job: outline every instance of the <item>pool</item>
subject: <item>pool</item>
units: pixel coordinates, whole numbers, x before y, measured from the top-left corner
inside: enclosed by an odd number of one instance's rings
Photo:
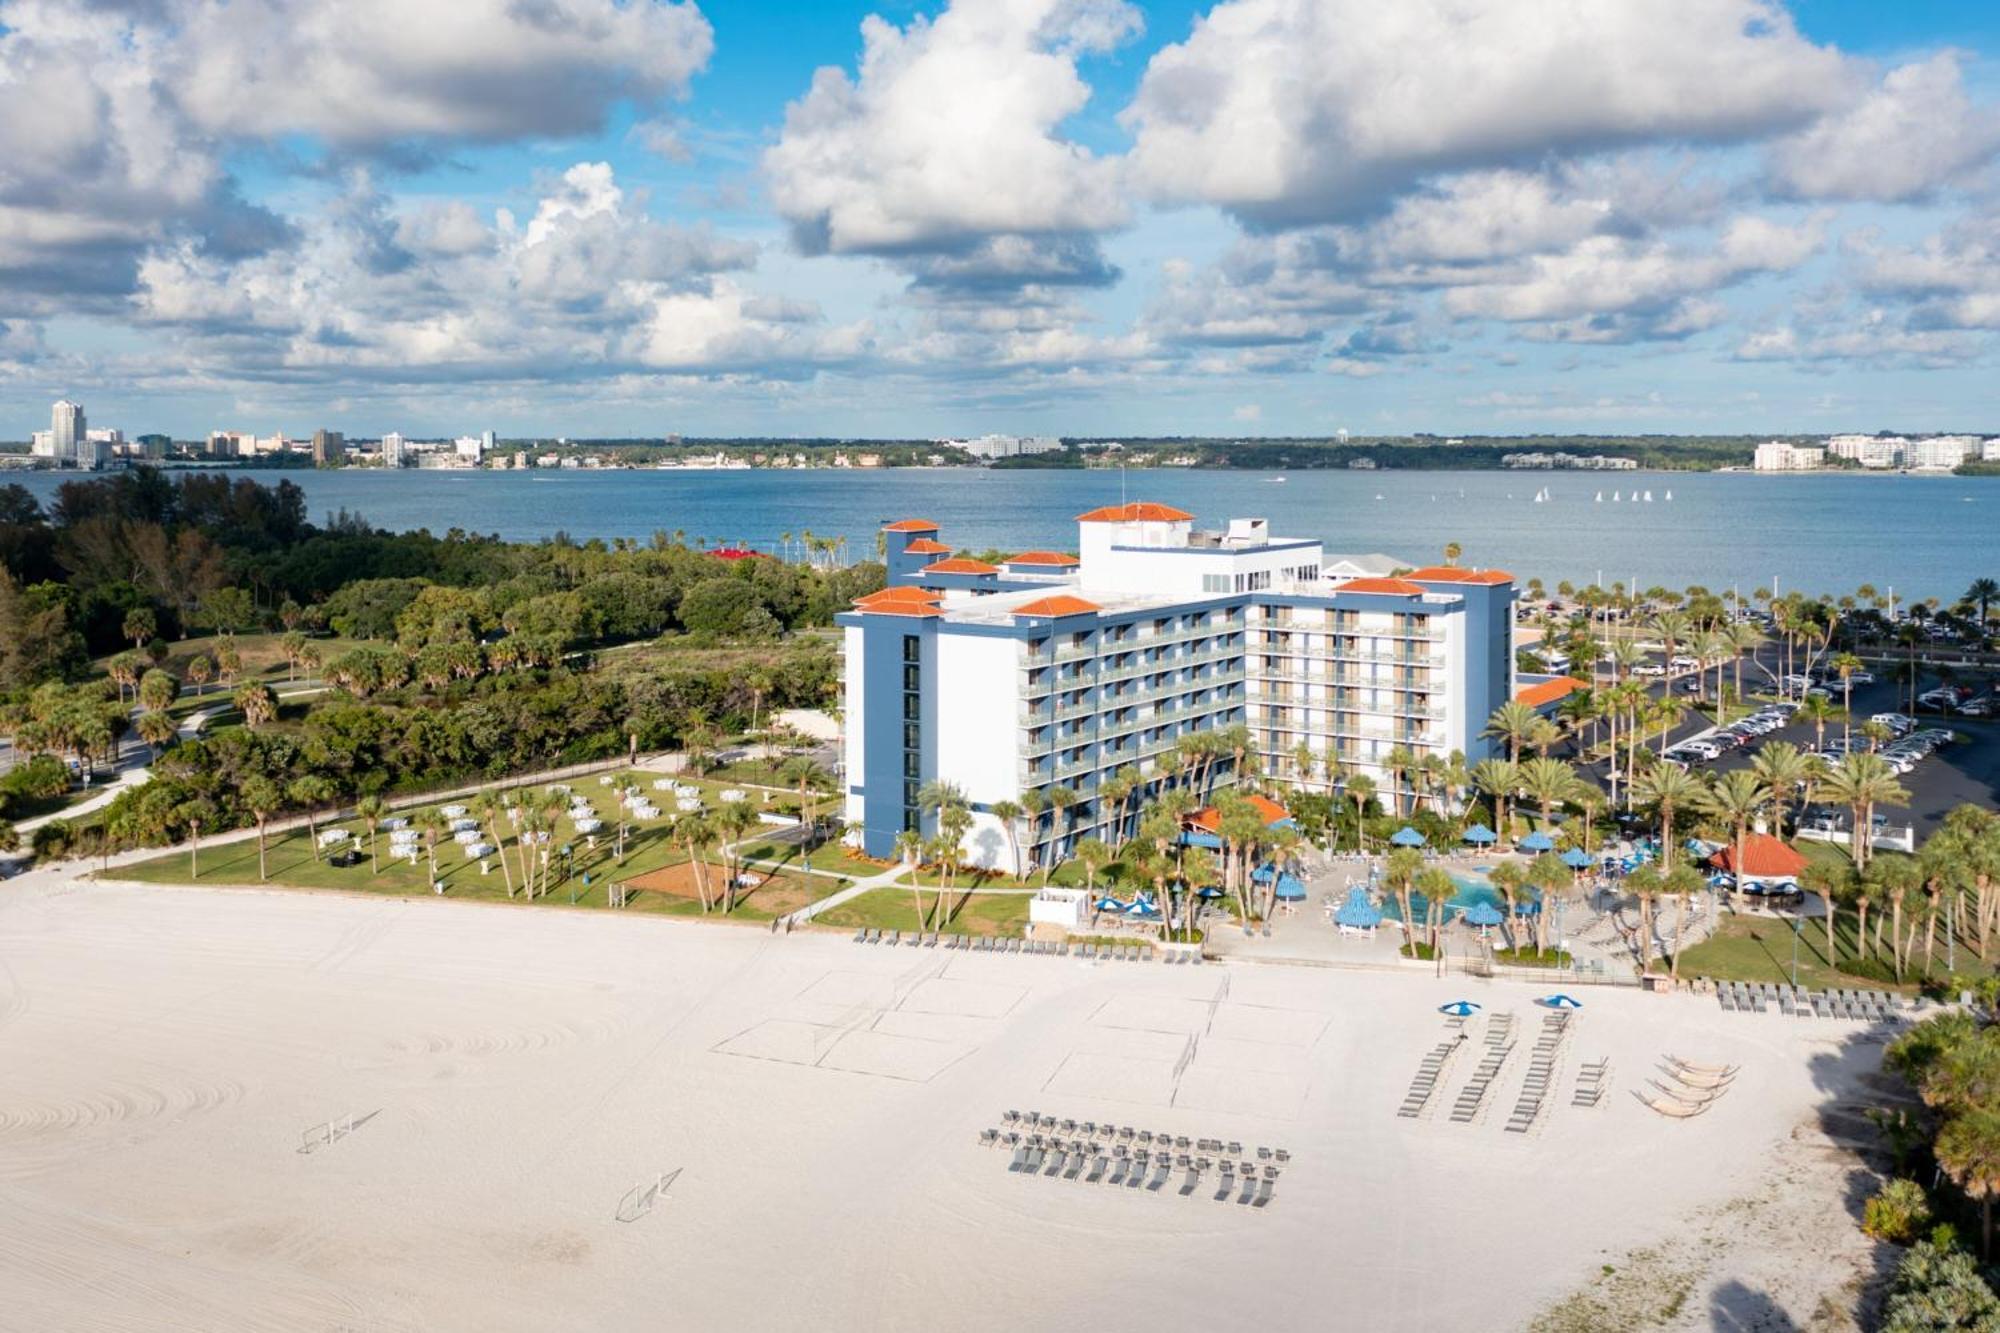
[[[1457,891],[1444,905],[1446,922],[1481,903],[1506,916],[1505,896],[1485,879],[1462,875],[1452,875]],[[1538,891],[1525,887],[1517,891],[1517,907],[1524,916],[1539,912]],[[1392,892],[1385,892],[1382,910],[1387,918],[1401,920],[1401,900]],[[1429,907],[1423,894],[1412,894],[1412,913],[1420,924],[1425,919]]]

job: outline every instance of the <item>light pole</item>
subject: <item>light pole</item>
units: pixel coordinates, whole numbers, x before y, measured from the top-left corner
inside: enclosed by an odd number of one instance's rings
[[[1804,919],[1802,905],[1800,910],[1795,912],[1793,921],[1794,935],[1794,945],[1792,954],[1791,973],[1791,984],[1795,991],[1798,985],[1797,978],[1799,941],[1802,933]]]

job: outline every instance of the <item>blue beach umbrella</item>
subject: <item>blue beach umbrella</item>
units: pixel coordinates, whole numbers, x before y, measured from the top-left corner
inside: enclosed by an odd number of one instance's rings
[[[1280,901],[1295,902],[1304,900],[1307,895],[1305,887],[1301,880],[1288,872],[1278,876],[1274,892],[1275,898]]]
[[[1474,1012],[1482,1008],[1479,1004],[1466,1000],[1456,1000],[1440,1006],[1438,1011],[1453,1016],[1468,1017]]]
[[[1538,852],[1550,851],[1554,849],[1554,841],[1544,832],[1537,830],[1522,838],[1517,845],[1523,850]]]
[[[1122,912],[1127,910],[1127,904],[1113,897],[1107,896],[1099,899],[1096,905],[1097,910],[1108,912]]]
[[[1224,896],[1224,891],[1217,886],[1210,885],[1199,888],[1196,892],[1196,896],[1204,900],[1212,900]]]
[[[1391,844],[1401,847],[1421,847],[1425,845],[1425,838],[1411,826],[1405,825],[1393,834],[1390,839]]]
[[[1251,875],[1253,882],[1261,884],[1270,882],[1276,873],[1275,867],[1269,862],[1252,870]]]
[[[1536,1003],[1544,1007],[1552,1009],[1581,1009],[1582,1002],[1566,994],[1558,993],[1537,999]]]
[[[1462,918],[1467,924],[1477,927],[1490,927],[1499,925],[1503,920],[1502,914],[1491,903],[1477,902],[1463,911]]]
[[[1564,864],[1574,869],[1586,869],[1595,864],[1594,859],[1588,854],[1578,849],[1572,849],[1562,854],[1561,860]]]
[[[1489,828],[1482,824],[1475,824],[1466,830],[1462,836],[1464,841],[1480,845],[1492,844],[1498,840],[1498,835]]]
[[[1349,888],[1347,899],[1334,915],[1337,924],[1351,928],[1372,929],[1378,926],[1383,918],[1383,913],[1371,903],[1365,890],[1357,885]]]

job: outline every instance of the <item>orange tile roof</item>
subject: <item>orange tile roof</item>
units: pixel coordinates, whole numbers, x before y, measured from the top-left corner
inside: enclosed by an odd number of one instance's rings
[[[1341,583],[1335,588],[1336,593],[1345,592],[1403,595],[1422,595],[1426,590],[1420,585],[1405,579],[1393,578],[1363,577]]]
[[[924,567],[922,572],[928,574],[949,574],[974,575],[997,574],[999,570],[997,566],[980,561],[966,558],[954,558],[939,561]]]
[[[857,609],[876,609],[896,605],[917,606],[934,604],[942,599],[943,593],[910,585],[898,585],[884,588],[857,598],[854,604]]]
[[[938,524],[929,521],[916,519],[907,519],[885,525],[882,531],[891,532],[938,532]]]
[[[1011,565],[1029,565],[1074,566],[1080,563],[1076,556],[1054,551],[1028,551],[1008,557],[1004,563]]]
[[[1291,817],[1286,809],[1275,802],[1259,794],[1251,793],[1246,797],[1250,804],[1259,811],[1266,825],[1276,824]],[[1220,824],[1220,814],[1213,806],[1202,809],[1187,817],[1185,821],[1210,832],[1217,832]]]
[[[1078,515],[1076,522],[1186,521],[1193,518],[1193,514],[1165,505],[1148,502],[1135,502],[1130,504],[1103,507]]]
[[[1514,582],[1512,574],[1499,570],[1471,570],[1450,566],[1434,566],[1415,570],[1404,576],[1413,581],[1495,585]]]
[[[1099,606],[1081,598],[1065,595],[1053,595],[1023,605],[1012,612],[1016,616],[1056,617],[1092,613],[1101,610]]]
[[[884,615],[919,618],[930,617],[941,617],[944,613],[942,608],[933,604],[913,604],[890,603],[867,606],[856,606],[856,610],[863,614]]]
[[[907,554],[949,555],[953,548],[946,544],[927,538],[916,538],[907,543],[903,549]]]
[[[1806,857],[1771,834],[1751,833],[1746,836],[1743,848],[1744,876],[1751,878],[1789,878],[1798,876],[1806,866]],[[1716,865],[1732,874],[1736,872],[1734,842],[1726,845],[1711,858]]]
[[[1570,676],[1557,676],[1549,680],[1525,686],[1516,692],[1514,700],[1530,707],[1537,707],[1563,698],[1577,690],[1587,688],[1585,681]]]

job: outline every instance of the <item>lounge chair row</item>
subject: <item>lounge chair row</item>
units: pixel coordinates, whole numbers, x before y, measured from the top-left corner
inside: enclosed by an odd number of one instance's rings
[[[1140,1129],[1134,1126],[1061,1118],[1031,1110],[1024,1112],[1010,1108],[1001,1116],[1003,1124],[1011,1129],[1038,1130],[1122,1142],[1143,1147],[1175,1148],[1243,1157],[1247,1151],[1241,1142],[1207,1138],[1198,1138]],[[1258,1145],[1254,1154],[1261,1160],[1289,1163],[1291,1155],[1287,1149]],[[990,1142],[990,1135],[999,1131],[986,1131],[981,1142]]]
[[[1895,1021],[1903,1017],[1908,1007],[1905,1001],[1887,992],[1838,988],[1813,993],[1800,986],[1724,982],[1717,986],[1718,1005],[1725,1011],[1765,1013],[1773,1009],[1788,1017],[1829,1017],[1872,1022]]]
[[[1172,950],[1160,953],[1149,946],[1042,941],[1011,937],[975,936],[937,932],[886,930],[864,926],[856,930],[851,940],[857,944],[920,947],[938,947],[973,952],[1024,954],[1051,957],[1078,957],[1082,959],[1139,962],[1158,957],[1168,965],[1199,965],[1204,961],[1199,952],[1191,950]]]
[[[1585,1063],[1579,1071],[1572,1099],[1572,1106],[1591,1108],[1599,1104],[1609,1076],[1609,1057],[1603,1057],[1596,1061]]]
[[[1177,1170],[1184,1174],[1178,1193],[1184,1198],[1196,1193],[1204,1174],[1218,1165],[1210,1156],[1105,1144],[1089,1139],[986,1130],[981,1136],[982,1144],[1006,1146],[1011,1152],[1008,1169],[1011,1173],[1113,1185],[1159,1193]],[[1281,1167],[1224,1157],[1219,1164],[1220,1187],[1213,1198],[1261,1208],[1270,1204]]]
[[[1455,1037],[1439,1044],[1426,1054],[1397,1113],[1401,1118],[1416,1118],[1422,1113],[1442,1078],[1445,1067],[1463,1043],[1459,1038]]]
[[[1467,1083],[1461,1090],[1449,1117],[1453,1123],[1466,1124],[1475,1120],[1483,1103],[1484,1098],[1514,1047],[1510,1044],[1496,1047],[1490,1046]]]
[[[1505,1127],[1506,1132],[1525,1133],[1538,1117],[1554,1076],[1556,1060],[1569,1025],[1570,1015],[1566,1013],[1550,1013],[1543,1016],[1542,1030],[1532,1051],[1530,1068],[1514,1111]]]

